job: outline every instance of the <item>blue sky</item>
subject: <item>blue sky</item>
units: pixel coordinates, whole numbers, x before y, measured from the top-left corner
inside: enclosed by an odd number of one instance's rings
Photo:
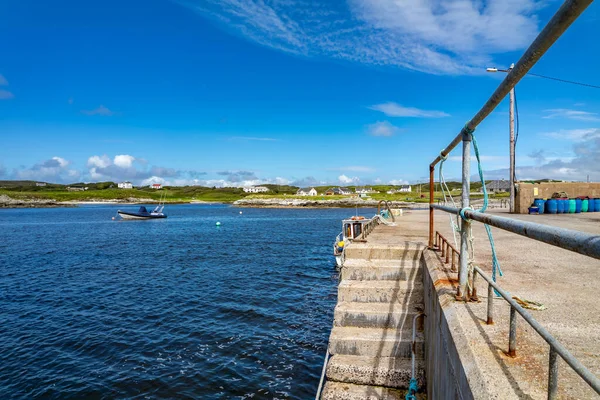
[[[313,1],[309,0],[197,0],[173,1],[144,0],[89,2],[62,0],[49,2],[0,0],[0,89],[0,179],[28,179],[63,182],[131,179],[136,184],[156,182],[218,186],[239,186],[262,183],[329,184],[413,183],[427,177],[429,163],[486,101],[503,76],[484,72],[487,66],[506,68],[517,59],[562,3],[550,0],[435,0],[419,2],[384,0]],[[518,178],[600,179],[600,90],[528,77],[517,86],[520,126],[517,154]],[[600,33],[600,5],[592,4],[531,72],[600,85]],[[504,101],[476,131],[487,177],[508,177],[508,102]],[[459,177],[458,150],[445,165],[446,177]]]

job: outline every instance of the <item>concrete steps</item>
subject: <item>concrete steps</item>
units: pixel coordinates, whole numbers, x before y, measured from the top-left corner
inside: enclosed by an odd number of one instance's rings
[[[412,320],[423,308],[423,297],[422,274],[419,261],[424,245],[410,242],[388,244],[382,234],[383,245],[375,233],[382,227],[378,227],[369,237],[368,243],[353,243],[345,249],[345,261],[341,271],[341,280],[338,287],[338,302],[334,314],[334,323],[329,342],[329,351],[332,355],[327,365],[326,375],[327,380],[320,399],[352,400],[367,399],[404,400],[411,376],[412,332]],[[424,334],[418,331],[415,342],[416,368],[420,388],[425,386],[423,362],[424,350]]]
[[[395,329],[373,328],[341,327],[334,327],[331,332],[329,344],[329,350],[331,354],[336,354],[379,357],[399,357],[410,358],[412,347],[412,326],[406,328],[401,330]],[[416,336],[416,342],[415,349],[417,357],[422,357],[424,354],[424,337],[421,331]]]
[[[325,385],[322,394],[321,399],[326,400],[405,400],[406,392],[407,391],[377,386],[369,386],[329,381]]]
[[[422,302],[423,296],[422,282],[410,281],[372,280],[371,281],[349,280],[342,280],[338,287],[338,301],[343,302],[368,302],[395,303]]]
[[[400,329],[404,326],[410,327],[414,316],[419,312],[419,308],[412,304],[404,305],[397,303],[370,303],[348,302],[340,302],[336,307],[334,313],[334,326],[350,327],[377,328],[387,328]]]
[[[378,245],[354,243],[345,249],[345,253],[346,259],[400,259],[406,261],[418,259],[424,247],[423,245],[407,242],[404,246],[392,245]]]
[[[327,367],[327,378],[334,381],[363,385],[383,386],[397,388],[407,388],[411,378],[411,360],[391,357],[380,357],[376,358],[372,357],[341,355],[333,355],[330,360]],[[424,387],[424,366],[422,361],[415,364],[416,376],[420,387]]]
[[[416,278],[420,280],[421,274],[421,268],[419,268],[418,263],[405,263],[401,260],[355,260],[351,259],[345,261],[344,266],[341,271],[341,280],[402,280],[400,281],[412,280]]]

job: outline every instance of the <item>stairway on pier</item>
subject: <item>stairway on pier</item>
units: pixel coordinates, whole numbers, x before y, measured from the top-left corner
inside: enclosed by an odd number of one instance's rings
[[[412,321],[414,316],[423,310],[423,298],[422,273],[419,267],[419,261],[423,248],[421,244],[398,240],[391,244],[387,227],[380,226],[369,237],[369,243],[353,243],[347,247],[345,263],[341,270],[341,275],[338,291],[338,301],[334,314],[334,323],[329,342],[329,350],[332,355],[327,365],[326,375],[327,379],[321,399],[370,399],[403,400],[411,378]],[[425,388],[424,365],[424,339],[422,331],[418,330],[416,338],[416,372],[420,388]],[[377,236],[386,239],[384,243],[377,240]],[[423,326],[419,321],[417,327]]]

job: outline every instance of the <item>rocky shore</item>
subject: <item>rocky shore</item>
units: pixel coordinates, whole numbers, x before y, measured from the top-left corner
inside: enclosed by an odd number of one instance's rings
[[[77,201],[65,201],[61,202],[53,199],[18,199],[10,197],[6,195],[0,195],[0,208],[42,208],[65,207],[75,207],[81,204],[146,204],[157,203],[157,201],[150,199],[140,199],[136,198],[101,200]]]
[[[370,208],[377,207],[379,201],[371,199],[351,198],[326,200],[308,199],[300,199],[296,198],[290,199],[275,198],[267,199],[254,199],[241,199],[234,202],[233,206],[244,207],[284,208],[300,208],[304,207],[309,208],[352,208],[356,207],[365,208]],[[394,208],[413,208],[428,207],[427,203],[418,203],[398,201],[389,201],[390,206]]]

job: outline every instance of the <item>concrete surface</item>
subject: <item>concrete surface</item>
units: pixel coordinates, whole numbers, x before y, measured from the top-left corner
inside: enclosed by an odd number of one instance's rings
[[[504,277],[498,278],[499,285],[512,294],[527,299],[543,303],[548,308],[543,311],[528,311],[539,322],[595,375],[600,377],[600,312],[599,291],[600,261],[504,231],[492,227],[497,251]],[[478,383],[484,391],[499,399],[543,399],[547,398],[548,345],[519,315],[517,325],[517,358],[507,357],[509,307],[503,299],[494,299],[494,325],[485,324],[487,309],[487,284],[480,277],[477,285],[480,303],[451,302],[452,310],[456,318],[449,322],[451,329],[460,330],[469,346],[462,351],[472,353],[474,364],[470,366],[483,373],[483,382]],[[600,213],[545,215],[511,215],[504,211],[489,211],[494,214],[582,231],[600,235]],[[587,399],[600,398],[562,359],[559,363],[559,397],[566,399]],[[475,263],[491,276],[491,250],[483,225],[474,221],[472,226],[475,239]],[[436,229],[452,242],[449,214],[439,211],[435,211]],[[427,229],[428,211],[413,211],[410,216],[410,224]],[[457,276],[449,271],[449,265],[440,266],[439,272],[447,276],[446,287],[455,287]]]

